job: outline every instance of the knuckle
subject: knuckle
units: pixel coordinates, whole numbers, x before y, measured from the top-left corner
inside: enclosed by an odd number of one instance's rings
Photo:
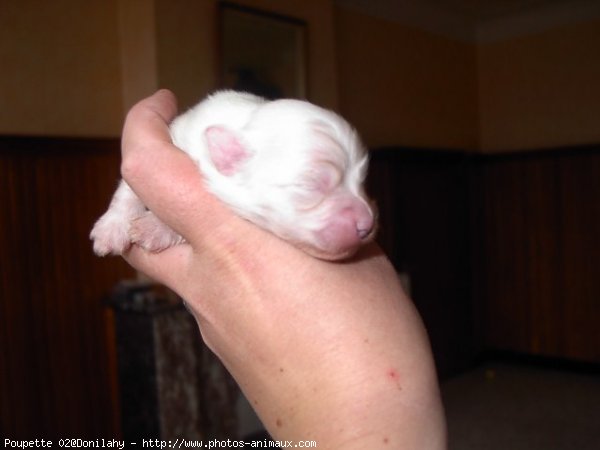
[[[139,160],[134,157],[129,153],[124,153],[122,156],[120,168],[121,176],[128,182],[137,178],[140,170],[140,165]]]

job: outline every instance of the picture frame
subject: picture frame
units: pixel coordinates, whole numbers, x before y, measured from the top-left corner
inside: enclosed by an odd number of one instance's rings
[[[220,87],[249,92],[269,99],[286,98],[307,99],[307,67],[306,22],[300,19],[260,10],[227,2],[220,2],[219,7],[219,32],[220,36],[219,69]]]

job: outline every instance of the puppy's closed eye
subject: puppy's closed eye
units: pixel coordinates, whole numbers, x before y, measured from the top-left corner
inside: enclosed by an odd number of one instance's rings
[[[320,161],[311,165],[311,169],[302,175],[301,179],[293,187],[293,200],[298,210],[306,210],[314,208],[320,204],[329,194],[339,186],[342,181],[343,175],[336,165],[328,161]]]

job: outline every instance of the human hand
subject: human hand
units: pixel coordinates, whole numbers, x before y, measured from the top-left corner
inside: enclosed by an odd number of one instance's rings
[[[402,291],[392,266],[374,243],[362,248],[353,259],[342,263],[333,263],[316,259],[237,216],[204,189],[201,173],[195,164],[170,142],[168,125],[177,112],[175,98],[167,91],[160,91],[132,108],[128,115],[123,132],[122,176],[146,206],[161,220],[185,238],[186,242],[159,253],[148,253],[134,245],[124,256],[131,265],[174,290],[185,300],[195,316],[206,344],[217,354],[236,379],[268,429],[275,439],[316,440],[320,448],[444,448],[445,436],[443,415],[427,338],[419,318],[412,304]]]

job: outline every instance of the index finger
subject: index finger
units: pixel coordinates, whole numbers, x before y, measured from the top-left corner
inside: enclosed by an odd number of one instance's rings
[[[232,214],[206,190],[199,168],[185,153],[172,144],[169,129],[169,124],[176,114],[177,108],[174,95],[166,90],[162,90],[139,102],[128,113],[123,130],[121,175],[145,205],[165,223],[190,241],[201,236],[200,230],[206,230],[216,227],[230,219]]]

